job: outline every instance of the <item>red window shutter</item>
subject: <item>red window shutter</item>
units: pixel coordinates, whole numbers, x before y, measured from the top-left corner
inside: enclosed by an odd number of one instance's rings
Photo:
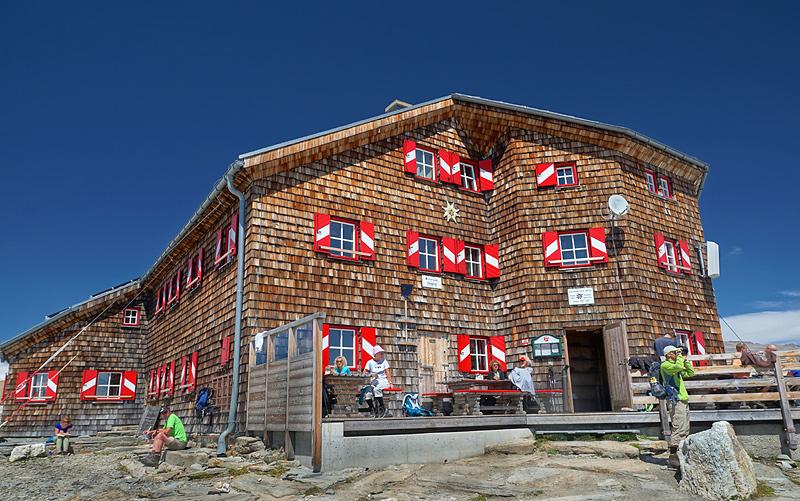
[[[237,250],[237,246],[238,224],[238,212],[236,212],[232,215],[230,226],[228,230],[227,240],[228,248],[228,255],[232,256],[236,254]]]
[[[361,345],[360,355],[361,359],[361,368],[363,369],[370,360],[373,360],[373,350],[377,343],[377,336],[376,329],[372,327],[363,327],[360,329]]]
[[[215,262],[219,262],[223,257],[222,249],[223,237],[223,231],[221,227],[217,232],[215,248]]]
[[[451,157],[451,153],[448,151],[440,149],[438,152],[439,169],[439,173],[441,182],[446,183],[450,183],[451,181],[452,170]]]
[[[197,377],[197,369],[199,354],[200,353],[196,351],[192,353],[190,359],[190,363],[188,375],[187,392],[192,392],[195,390]]]
[[[467,373],[472,372],[471,366],[470,349],[470,343],[469,336],[465,334],[457,334],[457,345],[459,357],[458,360],[458,367],[460,372]]]
[[[181,290],[180,269],[178,269],[175,276],[174,280],[175,286],[174,284],[175,289],[174,292],[175,296],[175,300],[179,299]]]
[[[479,185],[481,191],[486,191],[493,190],[495,185],[494,186],[493,168],[491,159],[487,159],[479,161],[479,169],[480,181]]]
[[[536,171],[537,185],[538,187],[557,186],[557,179],[555,165],[554,163],[545,163],[543,164],[537,164],[535,167]]]
[[[499,362],[501,370],[505,371],[507,370],[505,341],[504,336],[490,336],[491,353],[490,362],[493,360],[497,360]]]
[[[124,371],[122,375],[122,383],[120,393],[120,400],[135,400],[136,395],[137,371]]]
[[[168,394],[170,396],[174,394],[175,372],[175,365],[176,365],[174,360],[172,360],[169,367]]]
[[[321,247],[330,247],[330,215],[319,213],[314,214],[314,228],[315,232],[314,249],[317,252],[323,252],[328,253],[329,251]]]
[[[686,269],[681,271],[688,274],[691,274],[691,254],[690,254],[688,242],[684,240],[679,240],[678,243],[679,250],[681,257],[681,265]]]
[[[416,174],[417,169],[416,166],[416,142],[409,140],[405,140],[403,144],[404,160],[404,171],[407,173]]]
[[[465,247],[465,242],[461,240],[456,240],[456,261],[457,273],[464,275],[466,274]]]
[[[419,252],[419,234],[416,232],[408,230],[406,233],[407,243],[407,266],[415,268],[419,268],[420,263]]]
[[[667,254],[664,235],[658,233],[654,233],[654,238],[657,255],[657,263],[659,267],[666,268],[667,266]]]
[[[160,395],[162,390],[166,387],[165,380],[164,378],[166,373],[165,366],[160,366],[156,369],[157,371],[157,376],[155,389],[157,395]]]
[[[692,333],[692,338],[690,341],[690,348],[693,348],[692,354],[700,355],[704,355],[707,353],[706,350],[704,336],[703,332],[697,331]],[[709,361],[704,360],[699,362],[700,366],[709,366]]]
[[[590,257],[595,258],[603,258],[601,259],[596,259],[591,261],[592,264],[601,263],[608,263],[608,254],[606,245],[605,228],[601,227],[589,228],[590,252]]]
[[[368,253],[368,255],[361,255],[359,259],[368,260],[375,260],[374,228],[374,224],[370,222],[365,222],[363,221],[359,223],[360,235],[360,241],[359,250],[363,253]]]
[[[29,381],[28,377],[29,373],[27,372],[21,372],[17,373],[15,393],[15,400],[27,400],[29,396],[28,389]]]
[[[330,357],[330,339],[329,341],[330,328],[329,324],[322,324],[322,368],[324,373],[331,364]]]
[[[80,394],[80,400],[89,400],[95,398],[98,372],[97,370],[84,370],[82,373],[82,384]],[[151,379],[152,377],[152,371],[151,373]]]
[[[222,339],[221,355],[220,362],[222,366],[225,366],[230,359],[230,340],[231,342],[230,336],[224,336]]]
[[[185,389],[188,383],[188,357],[184,354],[181,359],[181,367],[180,374],[181,376],[180,381],[179,388]]]
[[[200,281],[202,277],[203,272],[203,268],[204,250],[202,249],[201,248],[197,256],[196,271],[197,275],[195,277],[197,281]]]
[[[56,399],[58,388],[59,370],[48,371],[48,378],[47,385],[45,391],[45,400],[51,401]]]
[[[450,153],[451,167],[451,178],[450,182],[455,185],[462,186],[461,174],[460,165],[460,156],[453,152]]]
[[[488,244],[484,246],[485,274],[486,278],[490,279],[493,278],[499,278],[500,274],[499,261],[499,250],[497,244]]]
[[[559,267],[561,259],[560,244],[558,232],[543,232],[543,247],[545,266],[552,266]]]
[[[151,397],[157,394],[157,381],[156,377],[157,375],[157,371],[151,369],[149,376],[149,382],[147,396]]]
[[[442,238],[443,269],[444,272],[458,273],[457,256],[457,240],[453,238]]]

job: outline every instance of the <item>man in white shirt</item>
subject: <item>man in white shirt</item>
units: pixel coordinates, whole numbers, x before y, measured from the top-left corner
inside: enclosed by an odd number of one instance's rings
[[[376,416],[383,417],[387,414],[383,398],[383,390],[392,386],[390,365],[384,356],[384,350],[377,344],[373,350],[373,360],[368,361],[364,368],[364,373],[370,375],[372,379],[370,383],[373,387],[373,394],[377,403]]]

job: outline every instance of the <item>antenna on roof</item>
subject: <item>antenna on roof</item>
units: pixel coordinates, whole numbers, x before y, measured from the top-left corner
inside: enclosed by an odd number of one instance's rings
[[[398,99],[395,99],[383,110],[387,113],[402,109],[407,108],[412,106],[412,104],[406,102]]]

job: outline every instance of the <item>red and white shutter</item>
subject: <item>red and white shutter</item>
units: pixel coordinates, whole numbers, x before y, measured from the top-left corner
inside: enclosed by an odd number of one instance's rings
[[[542,187],[553,186],[557,186],[557,179],[555,165],[554,163],[546,163],[544,164],[537,164],[535,167],[536,170],[537,186]]]
[[[679,250],[681,257],[681,264],[685,269],[680,271],[691,275],[691,257],[688,242],[684,240],[679,240],[678,243]]]
[[[657,263],[659,267],[665,268],[668,266],[667,253],[664,236],[659,233],[654,233],[654,238],[657,255]]]
[[[406,235],[407,243],[407,266],[415,268],[419,268],[420,263],[419,248],[419,233],[407,229]]]
[[[196,274],[195,278],[198,282],[202,277],[203,267],[203,260],[204,252],[202,248],[201,248],[198,253],[196,257]]]
[[[500,274],[499,261],[499,250],[497,244],[488,244],[484,246],[485,273],[486,279],[499,278]]]
[[[19,372],[17,375],[15,393],[15,400],[27,400],[29,395],[28,390],[29,381],[28,376],[29,372]]]
[[[229,336],[223,336],[221,343],[221,349],[220,362],[221,366],[225,366],[230,359],[230,344],[231,340]]]
[[[223,256],[222,253],[223,231],[221,227],[217,232],[215,250],[215,263],[221,260]]]
[[[181,359],[181,368],[180,372],[181,376],[179,388],[183,389],[186,388],[187,383],[188,379],[188,370],[187,372],[188,367],[187,365],[188,361],[188,357],[184,354]]]
[[[451,158],[451,153],[448,151],[440,149],[438,152],[439,168],[439,174],[441,182],[447,183],[451,182],[452,169]]]
[[[404,162],[404,172],[414,174],[416,174],[417,170],[416,165],[416,142],[409,140],[405,140],[403,144]]]
[[[174,360],[170,362],[169,376],[169,380],[168,395],[171,395],[170,396],[174,394],[175,372],[175,362]]]
[[[608,263],[608,254],[606,245],[605,228],[601,227],[589,228],[590,251],[590,255],[593,259],[590,263]]]
[[[495,185],[494,186],[494,181],[493,168],[491,159],[487,159],[479,161],[480,191],[486,191],[493,190]]]
[[[703,333],[699,331],[692,332],[692,340],[690,340],[690,348],[695,351],[691,354],[702,355],[706,355],[706,350],[704,337]],[[708,366],[710,361],[703,360],[698,362],[700,366]]]
[[[314,230],[315,234],[314,241],[314,250],[317,252],[330,252],[322,247],[330,247],[330,215],[319,213],[314,214]]]
[[[360,355],[361,357],[361,368],[363,369],[370,360],[373,360],[373,350],[377,343],[377,336],[376,329],[372,327],[363,327],[360,329],[361,345]]]
[[[58,388],[59,370],[48,371],[48,378],[46,387],[45,392],[45,400],[51,401],[56,399]]]
[[[463,373],[468,373],[472,372],[470,354],[470,343],[469,336],[465,334],[457,334],[458,364],[459,371]]]
[[[560,242],[558,232],[543,232],[543,249],[545,266],[551,266],[560,267],[561,263]]]
[[[98,374],[98,370],[84,370],[82,373],[82,382],[80,394],[80,400],[89,400],[95,398],[96,392],[96,387]],[[151,378],[153,377],[151,373]]]
[[[505,371],[507,370],[505,341],[504,336],[491,336],[490,341],[491,351],[490,364],[492,360],[496,360],[499,362],[501,370]]]
[[[159,366],[157,369],[157,374],[156,389],[157,395],[160,395],[162,391],[166,389],[166,381],[165,377],[166,373],[166,366]]]
[[[187,392],[193,392],[196,386],[197,370],[199,352],[196,351],[192,353],[190,360],[189,372],[188,373]]]
[[[150,397],[156,394],[157,390],[155,389],[156,381],[156,371],[152,370],[151,370],[149,374],[149,382],[148,387],[147,396]],[[84,373],[85,375],[85,370]]]
[[[324,373],[330,365],[330,341],[329,337],[330,327],[328,324],[323,324],[322,329],[322,368]]]
[[[235,212],[232,217],[230,226],[228,230],[227,240],[228,250],[227,248],[228,255],[232,256],[236,254],[237,248],[238,220],[238,212]]]
[[[358,256],[364,260],[375,260],[374,228],[374,224],[370,222],[362,222],[359,223],[360,235],[360,241],[359,250],[363,253],[368,253]]]
[[[458,273],[457,256],[458,248],[457,239],[444,237],[446,238],[442,238],[443,270],[445,272]]]
[[[451,168],[451,177],[450,182],[455,185],[462,186],[461,174],[460,165],[460,156],[454,152],[450,152]]]
[[[456,261],[457,273],[464,275],[466,274],[465,246],[465,242],[461,240],[456,240]]]
[[[124,371],[122,375],[122,381],[120,393],[120,400],[134,400],[136,396],[137,371]]]

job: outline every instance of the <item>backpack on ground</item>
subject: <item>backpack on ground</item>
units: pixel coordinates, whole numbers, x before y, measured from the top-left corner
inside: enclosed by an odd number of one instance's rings
[[[419,395],[416,393],[409,393],[404,396],[403,403],[403,415],[408,417],[429,416],[433,416],[432,412],[420,406]]]

